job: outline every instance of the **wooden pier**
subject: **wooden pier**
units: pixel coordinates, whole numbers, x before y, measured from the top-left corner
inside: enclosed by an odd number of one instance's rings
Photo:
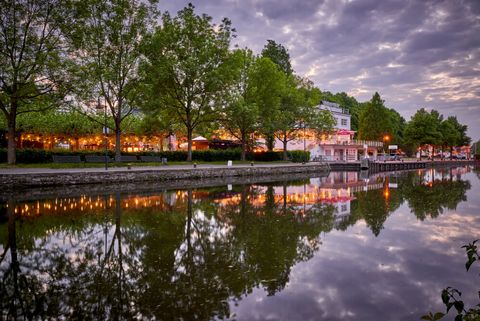
[[[372,161],[368,162],[368,168],[362,168],[366,165],[360,161],[350,162],[329,162],[331,172],[332,171],[359,171],[363,169],[368,169],[368,171],[372,173],[402,170],[420,169],[427,168],[434,166],[445,166],[462,165],[471,164],[475,162],[472,160],[456,160],[430,161],[425,160],[423,161]]]

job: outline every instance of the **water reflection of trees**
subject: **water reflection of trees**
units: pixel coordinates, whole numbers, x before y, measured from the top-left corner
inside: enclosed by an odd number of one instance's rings
[[[388,216],[396,210],[406,200],[410,209],[418,219],[423,220],[428,217],[435,218],[447,209],[451,210],[455,209],[459,203],[466,200],[466,193],[471,187],[470,182],[462,179],[460,174],[452,168],[445,168],[443,169],[434,169],[423,171],[407,172],[396,177],[385,180],[383,189],[355,192],[355,199],[351,205],[351,215],[345,218],[337,224],[337,228],[341,230],[345,230],[360,220],[364,220],[375,236],[378,236]],[[395,188],[390,188],[388,183],[394,183]]]
[[[428,217],[435,218],[444,212],[445,209],[454,210],[460,202],[467,200],[466,193],[471,187],[470,181],[462,180],[460,175],[453,173],[453,168],[447,169],[431,170],[427,179],[424,172],[418,175],[410,175],[410,184],[402,184],[401,188],[402,194],[412,211],[418,219],[423,220]]]
[[[319,247],[319,234],[333,229],[333,208],[319,204],[308,209],[276,200],[272,195],[274,186],[268,186],[265,197],[268,201],[261,206],[251,204],[251,199],[262,191],[250,186],[239,186],[235,192],[240,196],[240,203],[220,204],[207,199],[194,199],[192,190],[187,190],[187,197],[168,210],[154,213],[147,208],[135,209],[121,208],[120,194],[115,195],[113,205],[109,208],[106,196],[104,211],[89,215],[40,216],[31,222],[15,213],[13,202],[4,208],[7,222],[1,226],[3,251],[0,267],[0,310],[7,319],[40,319],[64,317],[70,319],[113,319],[154,318],[162,320],[185,319],[204,320],[214,317],[229,317],[229,302],[240,299],[258,286],[272,295],[286,286],[292,266],[301,261],[308,260]]]

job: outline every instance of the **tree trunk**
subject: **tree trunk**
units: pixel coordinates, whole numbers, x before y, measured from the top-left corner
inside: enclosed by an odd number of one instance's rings
[[[192,161],[192,135],[193,130],[191,128],[187,128],[187,134],[188,146],[187,157],[187,161],[190,162]]]
[[[246,185],[242,185],[241,192],[240,210],[240,214],[243,216],[247,215],[246,214],[247,208],[247,189]]]
[[[8,125],[8,143],[7,160],[9,165],[14,165],[16,162],[16,116],[12,110],[10,116],[9,114]]]
[[[243,132],[241,138],[241,161],[245,161],[246,159],[246,136]]]
[[[288,160],[287,149],[287,145],[288,143],[286,135],[284,135],[283,139],[282,143],[283,141],[283,160],[286,161]]]
[[[118,127],[116,124],[115,131],[115,162],[120,162],[121,160],[121,132],[119,124]]]
[[[275,143],[275,138],[273,134],[267,134],[265,138],[267,150],[269,151],[273,151]]]

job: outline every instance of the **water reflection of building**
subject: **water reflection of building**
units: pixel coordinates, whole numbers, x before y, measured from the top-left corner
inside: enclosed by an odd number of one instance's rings
[[[268,197],[272,198],[274,204],[281,204],[287,207],[295,213],[301,215],[319,205],[328,205],[336,207],[335,214],[338,219],[349,215],[351,210],[351,202],[356,199],[354,193],[374,189],[380,189],[384,186],[383,179],[360,180],[357,172],[331,173],[330,177],[313,178],[300,185],[291,184],[270,186],[264,185],[250,185],[248,195],[244,195],[238,190],[217,190],[200,189],[192,191],[192,201],[196,203],[206,201],[220,207],[238,206],[243,198],[254,208],[260,209],[266,206]],[[15,213],[25,217],[49,214],[63,215],[73,213],[99,213],[116,206],[116,199],[111,195],[101,195],[93,196],[83,195],[78,197],[59,198],[18,203],[15,208]],[[122,209],[132,210],[144,208],[154,208],[161,210],[183,209],[187,203],[187,190],[177,190],[175,191],[165,191],[152,195],[133,195],[123,196],[120,200]]]

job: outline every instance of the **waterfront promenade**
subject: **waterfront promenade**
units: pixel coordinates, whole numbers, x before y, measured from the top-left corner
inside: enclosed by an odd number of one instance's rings
[[[64,168],[60,169],[42,168],[16,168],[0,169],[0,189],[6,189],[25,187],[34,187],[89,184],[105,184],[158,182],[191,179],[201,179],[218,178],[279,175],[301,173],[320,173],[329,171],[329,165],[325,163],[309,163],[305,164],[295,163],[280,163],[276,164],[242,164],[230,166],[222,165],[199,164],[195,167],[191,165],[181,165],[125,167],[113,167],[106,170],[102,168]]]
[[[104,167],[86,168],[4,168],[0,169],[0,190],[9,190],[26,187],[64,186],[94,184],[117,184],[178,181],[180,180],[217,179],[237,177],[273,176],[289,174],[308,173],[324,173],[331,170],[335,171],[350,170],[356,171],[360,170],[360,162],[334,162],[324,163],[313,162],[305,164],[295,163],[280,163],[258,164],[239,164],[230,166],[214,164],[151,166],[110,167],[107,171]],[[372,172],[424,168],[432,166],[443,166],[467,164],[473,162],[466,160],[456,160],[452,161],[444,160],[442,161],[433,161],[375,162],[370,164]]]

